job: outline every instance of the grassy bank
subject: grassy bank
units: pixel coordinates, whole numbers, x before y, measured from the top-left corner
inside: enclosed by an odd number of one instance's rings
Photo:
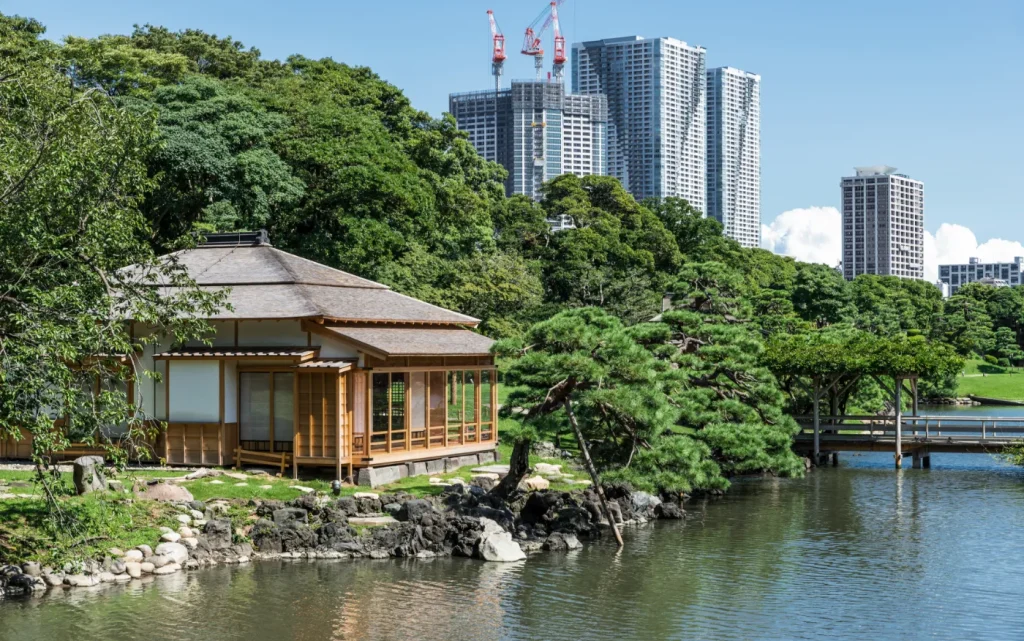
[[[1015,368],[1005,368],[989,364],[979,360],[971,360],[965,365],[964,374],[959,378],[958,395],[963,396],[971,395],[1010,400],[1024,400],[1024,372]]]
[[[68,518],[78,524],[73,530],[48,517],[41,492],[31,481],[32,471],[0,470],[0,494],[29,495],[25,497],[0,499],[0,564],[35,560],[47,565],[57,566],[71,560],[89,558],[102,559],[112,547],[126,550],[141,544],[155,545],[163,525],[177,530],[180,524],[173,519],[178,512],[168,505],[151,501],[134,500],[131,495],[108,493],[88,495],[83,497],[67,496],[59,501]],[[181,482],[197,500],[205,502],[225,500],[233,505],[229,513],[237,528],[254,522],[255,518],[248,504],[250,500],[292,500],[304,494],[298,487],[311,488],[319,492],[330,493],[330,480],[319,478],[292,479],[246,474],[244,479],[225,475]],[[440,494],[444,487],[430,483],[430,475],[404,478],[396,483],[372,490],[379,493],[403,491],[415,496],[425,497]],[[126,472],[117,478],[129,488],[136,479],[182,477],[188,472],[169,467]],[[448,473],[436,475],[444,479],[460,478],[468,483],[473,476],[472,465]],[[551,484],[552,489],[567,491],[581,486],[558,482]],[[499,446],[500,459],[507,462],[511,447]],[[344,487],[341,495],[350,495],[368,488]],[[543,462],[565,464],[561,461],[531,457],[531,464]],[[565,469],[580,480],[585,474]],[[64,479],[70,489],[70,474],[63,474]]]

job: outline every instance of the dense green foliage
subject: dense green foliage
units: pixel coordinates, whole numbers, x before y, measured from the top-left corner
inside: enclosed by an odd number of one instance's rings
[[[162,328],[181,339],[201,336],[207,325],[193,318],[211,314],[220,296],[201,293],[178,267],[157,261],[149,241],[150,227],[139,207],[152,187],[145,163],[156,153],[154,121],[150,115],[138,116],[117,107],[106,94],[91,87],[73,86],[59,69],[59,52],[49,44],[34,39],[40,30],[37,24],[0,17],[0,43],[22,42],[20,50],[0,56],[0,438],[20,438],[24,429],[33,435],[33,459],[50,499],[61,490],[60,478],[48,465],[48,453],[66,448],[70,438],[99,439],[107,426],[120,424],[133,413],[124,389],[124,380],[145,374],[133,371],[132,360],[117,357],[138,352],[149,338],[132,336],[124,319],[131,318]],[[127,444],[146,432],[142,416],[127,421]],[[153,284],[159,281],[178,287],[176,294],[160,296]],[[125,450],[113,448],[114,459],[124,461]],[[53,429],[57,419],[66,429]]]

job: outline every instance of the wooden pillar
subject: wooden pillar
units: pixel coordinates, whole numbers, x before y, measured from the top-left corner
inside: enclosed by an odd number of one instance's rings
[[[813,460],[815,465],[820,464],[820,400],[821,396],[820,391],[820,378],[815,377],[813,391]]]
[[[902,379],[899,377],[894,377],[895,387],[894,397],[895,411],[895,452],[894,456],[896,469],[902,469],[902,394]]]
[[[930,451],[924,451],[921,456],[922,460],[922,467],[925,469],[930,469]]]
[[[922,458],[920,449],[915,449],[912,454],[912,469],[921,469],[922,465]]]
[[[916,377],[911,379],[912,405],[912,412],[914,417],[917,417],[919,414],[919,405],[918,384],[918,380]]]

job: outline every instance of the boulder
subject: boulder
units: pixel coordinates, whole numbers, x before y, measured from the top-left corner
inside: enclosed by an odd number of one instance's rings
[[[583,546],[575,535],[570,533],[554,532],[547,537],[542,546],[544,550],[551,551],[567,551],[581,548]]]
[[[181,570],[181,565],[177,563],[170,563],[162,567],[156,568],[153,572],[153,574],[159,576],[172,574],[177,572]]]
[[[541,458],[559,458],[559,451],[553,443],[549,441],[536,441],[531,444],[531,452]]]
[[[141,499],[171,502],[188,502],[194,500],[193,495],[185,488],[178,485],[164,482],[159,482],[147,486],[136,493]]]
[[[550,482],[542,477],[538,476],[525,479],[524,483],[528,491],[548,490],[550,486]]]
[[[115,575],[124,574],[126,570],[126,562],[122,560],[114,560],[111,565],[109,571]]]
[[[145,574],[151,574],[156,568],[154,563],[148,562],[144,562],[139,564],[140,570]]]
[[[663,502],[655,507],[655,514],[658,519],[683,519],[683,512],[677,503]]]
[[[137,549],[133,549],[126,552],[124,556],[125,563],[137,562],[141,562],[145,557],[142,551]]]
[[[189,555],[187,548],[183,545],[178,543],[171,542],[158,545],[155,551],[156,555],[163,556],[169,559],[175,563],[182,564],[188,559]]]
[[[317,533],[307,526],[295,521],[291,521],[286,526],[279,528],[282,552],[294,552],[316,547],[317,542]]]
[[[159,568],[172,562],[170,558],[160,555],[155,554],[148,559],[148,564],[155,568]]]
[[[107,486],[106,480],[103,474],[104,459],[99,456],[83,456],[73,461],[73,482],[77,495],[106,490]]]
[[[481,538],[479,546],[480,558],[486,561],[495,562],[511,562],[523,560],[527,557],[518,544],[514,541],[510,533],[504,531],[489,534]]]
[[[419,523],[425,515],[431,515],[434,511],[433,507],[429,501],[422,499],[414,499],[404,503],[395,515],[395,518],[399,521],[407,521],[415,523]]]
[[[533,466],[534,472],[539,475],[546,476],[550,475],[561,476],[562,472],[561,470],[562,466],[558,465],[543,463],[538,463]]]
[[[210,550],[218,550],[227,548],[231,546],[233,541],[231,524],[230,520],[224,519],[207,521],[203,531],[207,544]]]
[[[91,575],[78,574],[74,575],[65,576],[64,583],[72,587],[89,587],[97,585],[100,583],[100,579],[99,575]]]
[[[129,562],[125,564],[126,566],[126,574],[132,578],[140,578],[142,574],[142,564],[138,562]]]
[[[308,514],[305,509],[290,507],[286,507],[272,511],[273,522],[279,526],[283,526],[292,522],[296,522],[304,524],[308,523]]]
[[[495,451],[481,452],[477,456],[479,464],[492,463],[497,460],[497,455]]]
[[[29,576],[33,577],[37,577],[42,574],[42,570],[41,565],[37,562],[27,562],[22,564],[21,569],[22,573]]]
[[[176,532],[165,532],[160,536],[160,541],[166,543],[175,543],[181,539],[181,535]],[[157,554],[159,554],[158,550]]]
[[[481,488],[486,491],[489,491],[499,484],[499,475],[495,473],[480,473],[472,477],[471,484]]]
[[[633,492],[630,496],[634,513],[638,516],[648,519],[655,518],[655,509],[663,502],[658,498],[646,492],[637,491],[639,492]]]
[[[103,572],[99,574],[99,579],[101,583],[113,583],[116,579],[116,574],[109,572]]]
[[[253,527],[250,533],[250,537],[256,549],[263,553],[278,553],[282,552],[282,539],[280,531],[276,524],[271,521],[264,519],[259,519]]]
[[[147,545],[143,544],[136,547],[136,550],[140,551],[143,555],[143,559],[147,559],[153,555],[153,551],[151,547]]]
[[[125,489],[123,482],[118,480],[107,480],[107,489],[112,492],[119,493],[124,493]]]
[[[186,526],[179,527],[178,534],[183,538],[193,538],[195,535],[194,531],[190,528]]]
[[[47,586],[52,587],[57,587],[64,584],[64,574],[47,573],[43,573],[42,577]]]
[[[192,519],[190,515],[184,514],[180,514],[175,517],[177,521],[183,525],[183,526],[187,526],[191,524]]]

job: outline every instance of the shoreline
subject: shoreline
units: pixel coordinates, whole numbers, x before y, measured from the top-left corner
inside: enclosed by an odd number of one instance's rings
[[[433,499],[419,498],[403,492],[391,494],[362,493],[340,497],[306,494],[290,501],[248,501],[246,520],[257,519],[251,526],[236,527],[239,506],[220,500],[207,505],[197,501],[172,503],[181,526],[177,532],[165,527],[155,547],[140,545],[128,550],[111,549],[103,560],[84,559],[52,569],[31,561],[0,568],[0,600],[46,594],[51,590],[95,587],[104,584],[129,584],[215,566],[279,560],[331,561],[368,559],[462,557],[491,562],[519,562],[536,553],[567,551],[583,547],[582,541],[598,540],[609,526],[600,517],[596,494],[590,488],[565,492],[544,489],[517,493],[505,502],[478,487],[454,484]],[[682,496],[657,497],[644,492],[632,492],[627,486],[611,485],[605,489],[618,528],[639,526],[655,519],[683,519]]]

